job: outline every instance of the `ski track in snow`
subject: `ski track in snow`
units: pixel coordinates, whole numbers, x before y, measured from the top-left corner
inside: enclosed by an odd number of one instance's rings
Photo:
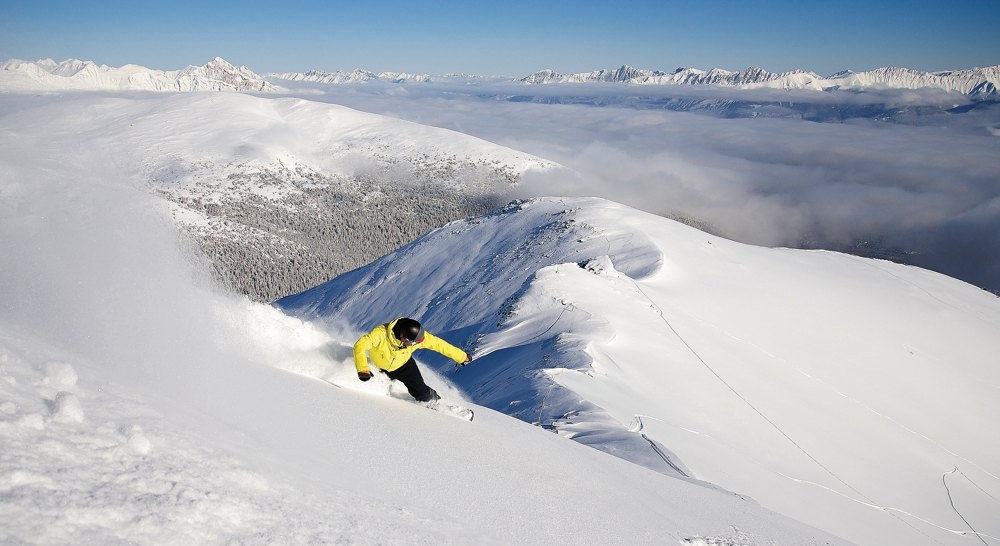
[[[800,479],[773,470],[777,475],[797,483],[805,484],[825,490],[867,507],[886,512],[898,513],[947,532],[962,536],[967,535],[965,531],[953,529],[939,524],[902,509],[880,505],[830,470],[784,433],[778,425],[761,413],[762,418],[774,427],[809,458],[840,482],[859,495],[861,499],[854,498],[827,486],[807,480]],[[1000,480],[998,476],[982,465],[954,451],[940,442],[918,431],[879,411],[862,401],[843,392],[832,385],[794,366],[788,367],[835,394],[857,405],[878,418],[884,420],[914,436],[918,437],[940,450],[973,466],[991,478]],[[788,364],[784,359],[770,353],[753,343],[737,336],[695,316],[687,317],[702,324],[716,329],[729,338],[747,345],[773,359]],[[711,368],[669,323],[662,311],[657,306],[657,311],[677,337],[683,341],[697,358],[717,376],[735,394],[757,412],[761,412],[755,407]],[[914,286],[932,298],[950,307],[955,305],[938,298],[925,289],[876,266],[872,265],[881,271]],[[641,417],[653,418],[670,425],[668,421],[654,417],[635,415],[637,427],[629,431],[640,432],[643,428]],[[976,488],[996,502],[996,498],[963,473],[961,474]],[[949,503],[954,507],[950,491],[946,491],[949,499]],[[961,471],[957,467],[943,475]],[[1000,540],[1000,538],[982,534],[986,537]],[[769,467],[758,460],[763,469]],[[956,513],[965,521],[960,512],[955,508]],[[636,281],[636,285],[641,293],[641,288]],[[684,430],[688,430],[676,425],[671,425]],[[973,530],[973,535],[982,535]]]

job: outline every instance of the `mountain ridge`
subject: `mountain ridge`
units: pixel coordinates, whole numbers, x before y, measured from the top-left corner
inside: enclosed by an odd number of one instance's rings
[[[828,91],[840,90],[863,91],[867,90],[928,88],[967,95],[977,99],[994,99],[1000,95],[1000,65],[929,72],[902,67],[885,67],[859,72],[845,70],[826,76],[800,69],[775,73],[754,65],[740,71],[684,67],[669,71],[639,68],[624,64],[616,68],[565,74],[548,68],[517,78],[457,74],[436,75],[391,71],[376,72],[365,69],[326,71],[314,69],[304,72],[271,72],[261,75],[245,66],[236,67],[219,56],[205,64],[167,71],[131,64],[115,67],[71,58],[60,62],[47,59],[28,61],[13,59],[0,62],[0,90],[69,89],[178,91],[222,90],[227,91],[279,92],[283,89],[267,80],[335,84],[353,84],[376,81],[400,84],[426,84],[459,79],[505,81],[536,85],[553,84],[606,83],[658,86],[711,86],[739,89],[768,89]]]
[[[270,73],[266,76],[284,80],[334,84],[353,83],[359,83],[376,80],[387,81],[395,83],[405,83],[409,82],[424,83],[435,81],[432,76],[425,74],[413,74],[401,72],[374,72],[360,68],[349,71],[340,70],[333,72],[326,72],[318,70],[312,70],[302,73],[290,72]]]
[[[807,71],[770,72],[757,66],[736,72],[715,68],[708,71],[692,68],[678,68],[673,73],[633,68],[627,64],[615,69],[580,73],[562,74],[549,69],[539,71],[517,80],[522,83],[533,84],[612,82],[642,85],[710,85],[749,89],[758,88],[803,89],[821,91],[840,89],[858,90],[895,88],[901,89],[933,88],[970,95],[986,97],[995,96],[1000,82],[1000,65],[938,72],[926,72],[900,67],[885,67],[864,72],[842,71],[827,77]]]
[[[140,65],[128,64],[116,68],[90,61],[70,59],[57,63],[51,59],[28,61],[13,59],[0,63],[0,90],[132,90],[166,92],[211,91],[259,92],[272,93],[280,89],[245,66],[236,67],[221,57],[217,57],[202,66],[190,66],[177,70],[167,71],[152,69]]]
[[[964,94],[976,98],[995,98],[1000,87],[1000,65],[962,69],[928,72],[902,67],[886,67],[860,72],[844,70],[826,77],[811,71],[799,69],[783,72],[771,72],[758,66],[752,66],[740,71],[731,71],[718,68],[707,70],[689,67],[678,68],[671,72],[639,68],[624,64],[619,67],[576,73],[561,73],[551,69],[540,70],[526,76],[507,81],[528,84],[614,83],[656,86],[712,86],[741,89],[758,89],[765,88],[820,91],[849,90],[913,89],[928,88]],[[416,75],[396,72],[374,72],[362,69],[350,71],[325,72],[321,71],[268,73],[267,77],[282,80],[337,84],[361,83],[371,81],[383,81],[397,83],[434,83],[451,76]]]
[[[453,222],[380,259],[305,292],[275,302],[286,313],[317,324],[347,323],[363,331],[388,316],[418,316],[432,331],[470,351],[474,361],[462,369],[426,350],[418,358],[445,376],[474,402],[664,474],[705,482],[753,499],[763,506],[861,544],[948,542],[958,524],[941,488],[941,471],[960,466],[972,482],[961,494],[966,513],[975,513],[973,525],[984,533],[990,501],[976,485],[994,488],[996,472],[987,466],[1000,444],[980,436],[996,403],[989,389],[998,375],[988,355],[1000,349],[995,333],[1000,321],[1000,307],[994,297],[963,282],[922,269],[830,252],[767,248],[737,243],[609,201],[595,198],[540,198],[518,202],[484,216]],[[346,354],[340,374],[345,382],[353,380],[353,364]],[[464,249],[466,260],[440,260],[454,248]]]

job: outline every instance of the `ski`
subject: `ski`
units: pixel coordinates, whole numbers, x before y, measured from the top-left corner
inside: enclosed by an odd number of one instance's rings
[[[412,403],[461,419],[472,422],[474,418],[474,411],[469,408],[443,399],[439,399],[428,403],[417,402],[410,399]],[[345,387],[331,380],[321,378],[313,376],[306,376],[337,388],[345,388]]]
[[[468,421],[473,421],[474,417],[474,413],[472,409],[447,401],[443,399],[439,399],[431,403],[421,404],[430,409]]]

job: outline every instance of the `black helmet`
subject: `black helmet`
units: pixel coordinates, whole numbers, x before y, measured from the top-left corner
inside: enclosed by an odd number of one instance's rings
[[[394,336],[404,344],[408,346],[417,344],[423,341],[424,337],[424,332],[423,328],[419,322],[410,318],[404,317],[397,320],[392,329]]]

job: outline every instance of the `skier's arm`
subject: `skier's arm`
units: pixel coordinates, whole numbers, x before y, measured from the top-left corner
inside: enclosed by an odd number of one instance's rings
[[[365,334],[356,342],[353,348],[353,352],[356,369],[359,374],[366,373],[370,374],[366,353],[372,346],[372,342],[370,334]]]
[[[425,338],[423,343],[423,347],[440,353],[452,359],[457,363],[462,364],[470,361],[469,357],[466,352],[435,336],[425,331]]]

